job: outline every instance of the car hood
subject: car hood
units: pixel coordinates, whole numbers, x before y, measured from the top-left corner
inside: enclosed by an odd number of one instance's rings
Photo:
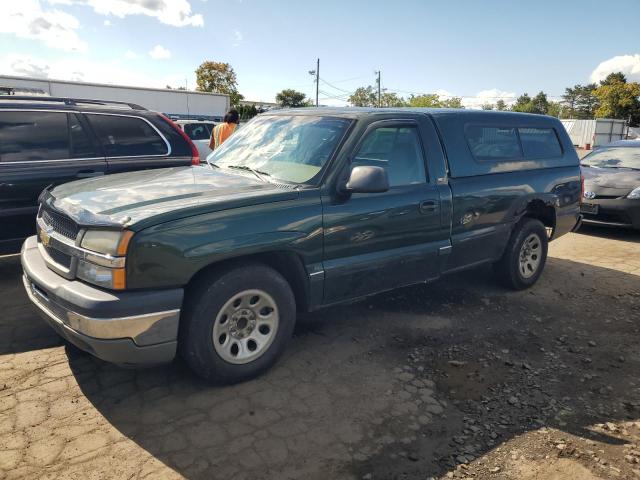
[[[298,194],[294,186],[266,182],[253,177],[251,173],[231,172],[225,169],[212,169],[206,166],[195,166],[136,171],[77,181],[58,186],[44,195],[43,201],[57,210],[65,213],[82,225],[100,225],[132,227],[158,223],[183,216],[296,198]]]
[[[629,169],[605,168],[582,167],[582,171],[585,181],[585,191],[590,191],[598,195],[613,196],[623,196],[628,194],[632,190],[640,186],[640,171]]]

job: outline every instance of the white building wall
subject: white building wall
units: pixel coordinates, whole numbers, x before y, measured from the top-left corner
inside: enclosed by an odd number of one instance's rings
[[[138,104],[148,109],[172,115],[180,116],[223,117],[230,107],[229,95],[178,90],[156,89],[76,82],[53,80],[45,80],[7,76],[0,76],[0,87],[7,87],[19,89],[40,90],[49,96],[118,101]]]

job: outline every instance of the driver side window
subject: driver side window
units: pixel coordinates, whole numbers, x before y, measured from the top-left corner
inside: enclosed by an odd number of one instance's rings
[[[422,183],[426,183],[425,161],[417,128],[412,126],[404,126],[400,127],[379,127],[367,134],[352,162],[352,166],[380,166],[386,170],[389,180],[390,187]]]

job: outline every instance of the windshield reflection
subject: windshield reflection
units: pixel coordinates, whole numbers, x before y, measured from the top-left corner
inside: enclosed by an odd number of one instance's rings
[[[272,115],[257,117],[235,133],[217,149],[207,157],[207,162],[219,167],[241,169],[258,172],[267,175],[269,179],[273,179],[296,183],[306,183],[315,177],[330,158],[349,125],[350,120],[341,118],[314,116],[286,116]]]
[[[605,148],[595,151],[583,158],[581,163],[588,166],[600,168],[623,168],[640,169],[640,148],[626,147],[620,147],[618,148]]]

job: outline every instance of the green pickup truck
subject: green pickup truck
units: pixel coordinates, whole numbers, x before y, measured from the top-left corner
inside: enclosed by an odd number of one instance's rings
[[[445,274],[486,263],[493,264],[499,279],[509,288],[524,289],[537,281],[545,265],[548,241],[573,230],[580,222],[579,203],[582,185],[578,157],[561,123],[556,118],[515,113],[428,109],[363,109],[317,108],[275,111],[258,116],[231,137],[201,165],[134,172],[72,182],[44,191],[40,197],[36,235],[26,240],[21,251],[26,291],[48,323],[70,342],[104,360],[127,366],[151,365],[171,361],[179,352],[198,375],[213,381],[236,382],[262,373],[278,359],[293,331],[297,314],[407,285],[433,280]]]

